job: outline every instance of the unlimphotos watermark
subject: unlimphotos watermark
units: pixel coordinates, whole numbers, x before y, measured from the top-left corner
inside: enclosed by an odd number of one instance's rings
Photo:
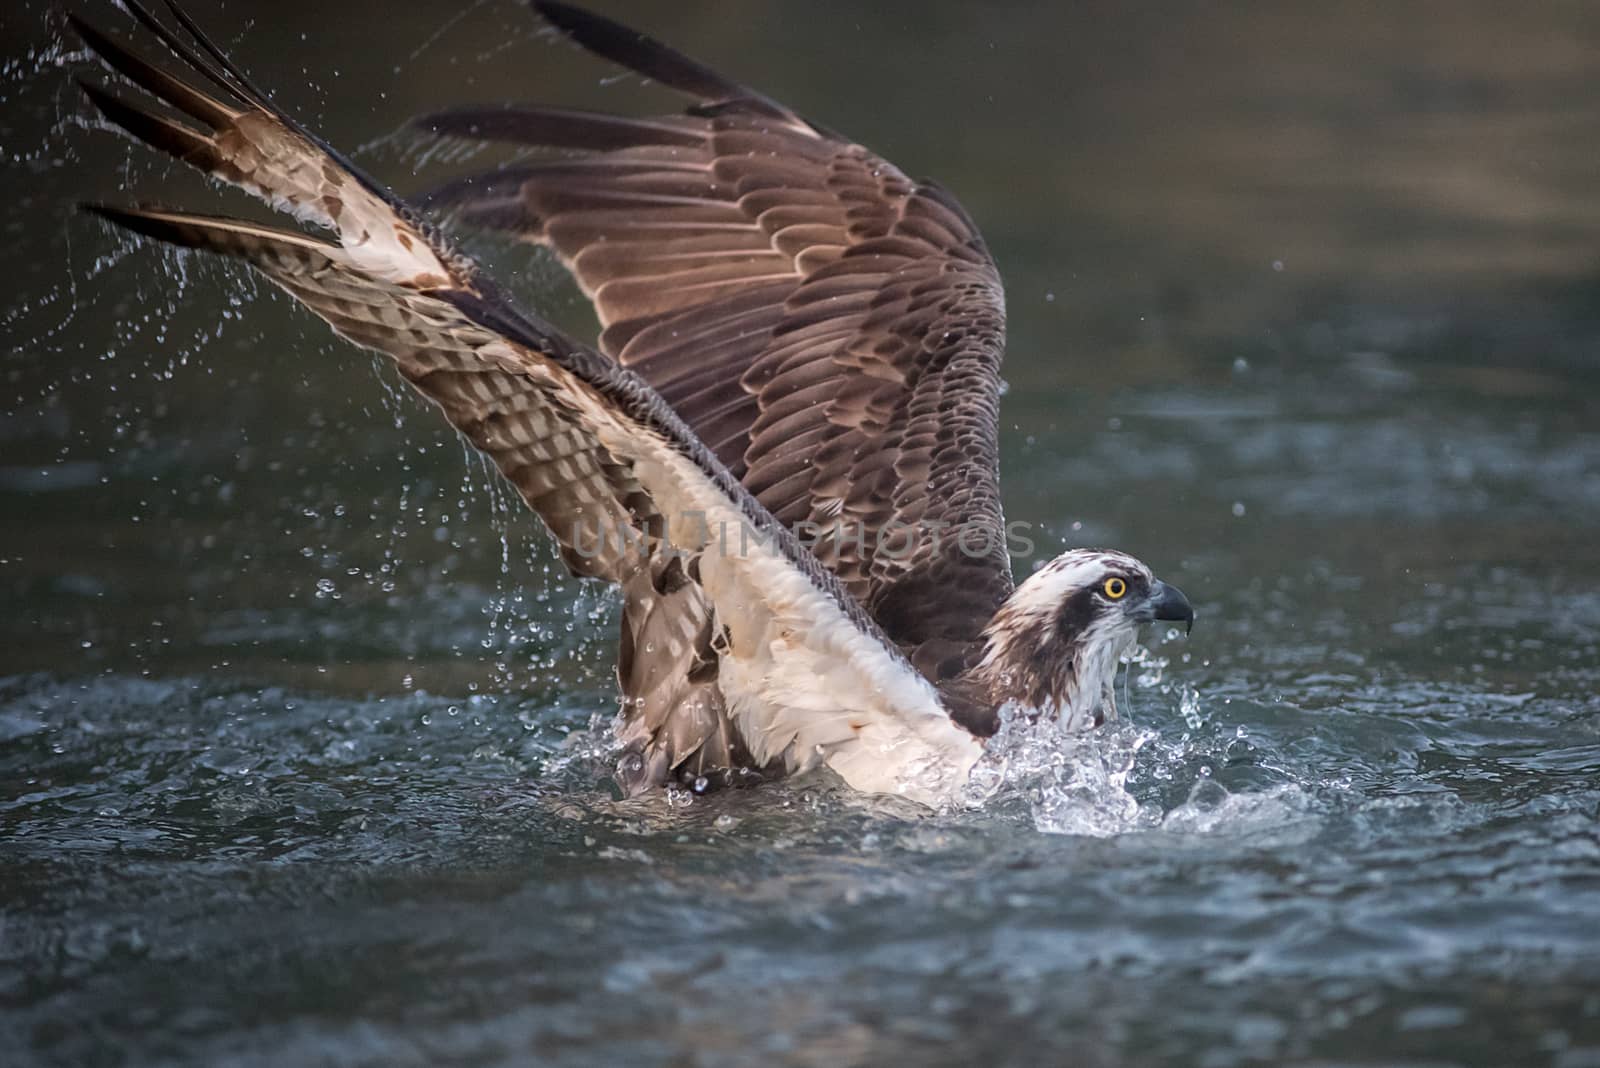
[[[912,523],[891,519],[876,528],[864,522],[840,520],[825,524],[802,521],[793,525],[788,531],[802,547],[823,558],[837,554],[872,559],[907,560],[946,555],[952,546],[957,553],[975,559],[988,559],[1002,553],[1024,559],[1033,555],[1037,546],[1031,538],[1032,524],[1013,520],[1002,527],[986,521],[920,521]],[[626,521],[575,520],[566,542],[579,557],[592,558],[613,553],[625,555],[634,549],[648,554],[691,555],[709,552],[744,557],[757,550],[772,550],[777,534],[777,526],[759,526],[744,518],[736,522],[718,520],[715,530],[703,511],[687,511],[666,527],[677,530],[677,537],[647,532]]]

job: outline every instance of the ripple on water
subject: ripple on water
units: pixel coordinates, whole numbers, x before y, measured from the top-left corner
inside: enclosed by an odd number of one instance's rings
[[[1383,688],[1359,672],[1314,676],[1263,701],[1249,679],[1215,677],[1198,694],[1135,684],[1132,721],[1074,738],[1013,717],[980,768],[970,803],[938,814],[844,790],[824,776],[699,798],[614,800],[582,699],[564,707],[414,694],[356,700],[184,680],[16,678],[0,683],[0,797],[11,876],[0,964],[48,991],[84,988],[78,1010],[108,1017],[183,973],[199,1043],[224,1058],[255,1047],[231,1022],[249,1010],[284,1047],[378,1049],[421,1032],[386,1022],[367,1041],[336,1024],[308,1033],[306,974],[336,975],[345,1018],[380,1020],[403,988],[429,990],[438,1020],[454,1020],[456,1052],[563,1030],[585,1053],[645,1051],[655,1037],[716,1028],[729,1058],[776,1033],[798,1048],[852,1025],[861,1000],[927,1023],[923,1039],[862,1031],[860,1048],[876,1059],[914,1054],[926,1042],[997,1041],[997,1019],[1041,1042],[1069,1039],[1170,1007],[1173,1032],[1272,1060],[1278,1021],[1312,1010],[1325,1031],[1357,1026],[1394,1006],[1389,1026],[1425,1036],[1444,1008],[1478,1005],[1492,986],[1535,972],[1548,977],[1550,1011],[1572,1016],[1578,982],[1600,955],[1600,882],[1593,714],[1536,697],[1513,701],[1468,685],[1410,682]],[[1376,983],[1418,987],[1428,995],[1367,1003]],[[1216,991],[1238,991],[1232,1027],[1217,1031]],[[1449,974],[1452,994],[1427,977]]]

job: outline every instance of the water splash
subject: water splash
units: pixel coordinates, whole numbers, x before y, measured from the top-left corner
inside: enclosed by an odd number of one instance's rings
[[[1159,825],[1163,831],[1190,834],[1237,833],[1258,830],[1276,830],[1313,818],[1312,797],[1301,787],[1292,783],[1283,783],[1258,792],[1233,793],[1210,777],[1203,777],[1194,784],[1186,801],[1163,817]]]
[[[972,772],[959,804],[967,808],[1026,809],[1036,829],[1048,833],[1104,837],[1153,826],[1159,821],[1159,813],[1146,811],[1126,786],[1140,750],[1159,736],[1155,731],[1122,723],[1082,734],[1065,734],[1054,720],[1032,716],[1025,710],[1009,707],[1002,711],[1001,729],[987,744],[984,755]]]
[[[1150,709],[1154,723],[1136,724],[1123,720],[1092,731],[1068,732],[1057,721],[1020,708],[1003,708],[1000,731],[992,738],[954,809],[1020,817],[1045,834],[1105,837],[1144,832],[1175,834],[1250,833],[1306,824],[1324,785],[1316,773],[1248,732],[1244,725],[1225,726],[1209,715],[1199,690],[1160,677],[1168,661],[1141,648],[1126,658],[1125,691],[1154,689],[1165,710]]]

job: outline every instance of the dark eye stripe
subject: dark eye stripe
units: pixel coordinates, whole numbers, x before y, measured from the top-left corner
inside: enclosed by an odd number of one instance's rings
[[[1063,637],[1069,640],[1076,639],[1093,622],[1097,614],[1096,604],[1090,589],[1080,589],[1065,599],[1058,614],[1057,625]]]

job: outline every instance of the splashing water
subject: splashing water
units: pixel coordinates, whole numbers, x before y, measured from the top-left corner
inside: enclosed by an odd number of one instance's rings
[[[1123,714],[1133,707],[1129,694],[1135,685],[1166,697],[1177,695],[1176,711],[1184,730],[1173,739],[1155,727],[1121,720],[1091,731],[1064,731],[1059,721],[1013,705],[1002,710],[1000,731],[991,739],[954,808],[971,812],[1024,814],[1036,830],[1046,833],[1102,838],[1143,831],[1189,834],[1255,831],[1295,823],[1305,817],[1313,800],[1302,784],[1314,781],[1309,769],[1279,768],[1284,781],[1262,783],[1260,787],[1231,790],[1214,776],[1219,763],[1237,768],[1275,765],[1279,758],[1261,754],[1240,725],[1229,734],[1207,720],[1198,689],[1161,680],[1168,660],[1139,645],[1124,658]],[[1173,790],[1184,790],[1180,801]]]
[[[961,803],[970,808],[999,808],[1025,806],[1036,828],[1044,832],[1104,837],[1154,825],[1159,816],[1144,809],[1126,786],[1139,751],[1159,736],[1155,731],[1120,723],[1082,734],[1065,734],[1055,720],[1029,715],[1025,710],[1009,707],[1002,711],[1001,730],[991,739],[971,775]]]

